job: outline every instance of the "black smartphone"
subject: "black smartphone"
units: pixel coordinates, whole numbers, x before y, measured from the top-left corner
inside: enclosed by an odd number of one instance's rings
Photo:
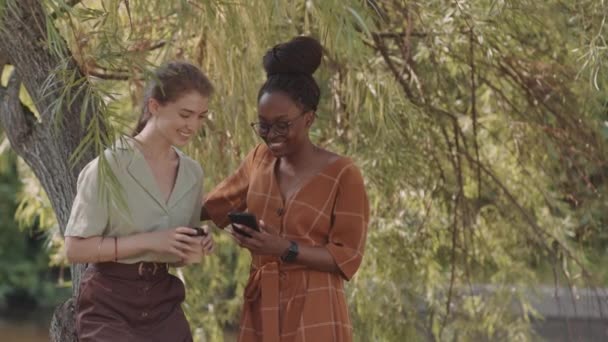
[[[232,226],[233,230],[240,234],[249,237],[253,237],[247,233],[240,229],[236,226],[234,224],[240,224],[248,227],[257,231],[260,231],[257,223],[257,219],[255,215],[251,213],[243,212],[230,212],[228,216],[233,225]]]
[[[206,236],[207,234],[207,232],[203,229],[199,227],[189,227],[192,229],[196,230],[196,234],[192,234],[191,236]]]

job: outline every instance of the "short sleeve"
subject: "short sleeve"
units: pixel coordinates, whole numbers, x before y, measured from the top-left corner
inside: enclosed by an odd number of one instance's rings
[[[108,206],[101,198],[99,189],[100,183],[98,168],[98,159],[95,159],[84,167],[79,175],[77,183],[77,194],[74,200],[64,236],[88,237],[103,235],[108,225]]]
[[[354,275],[360,266],[363,256],[367,233],[367,229],[369,218],[369,204],[366,192],[364,186],[364,182],[360,172],[353,163],[342,173],[339,181],[339,185],[333,212],[332,214],[333,222],[329,235],[329,240],[326,247],[333,257],[343,276],[346,280],[350,280]]]
[[[218,227],[222,228],[228,225],[229,221],[227,216],[230,211],[244,211],[247,207],[246,200],[250,182],[251,173],[256,162],[256,159],[259,155],[261,145],[259,145],[248,153],[247,157],[242,162],[236,172],[224,180],[208,194],[204,201],[203,206],[209,215],[211,219]]]

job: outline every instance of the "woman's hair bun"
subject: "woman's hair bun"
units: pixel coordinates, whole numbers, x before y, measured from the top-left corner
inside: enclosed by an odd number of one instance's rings
[[[322,58],[322,46],[316,39],[305,36],[298,36],[287,42],[276,45],[265,54],[263,58],[263,65],[268,77],[278,74],[304,74],[312,76],[319,66]]]

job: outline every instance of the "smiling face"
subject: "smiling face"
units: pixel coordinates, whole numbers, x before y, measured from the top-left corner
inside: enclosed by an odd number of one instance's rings
[[[201,127],[204,119],[208,112],[208,97],[203,96],[197,92],[193,91],[185,94],[174,101],[162,104],[152,97],[148,103],[148,108],[151,114],[151,118],[147,125],[152,125],[157,133],[163,137],[172,145],[179,147],[186,145],[189,141],[198,131]]]
[[[301,106],[296,103],[286,94],[280,91],[276,91],[269,93],[264,93],[260,98],[258,105],[258,117],[259,121],[256,128],[260,137],[264,140],[275,157],[279,158],[291,154],[296,151],[308,141],[308,130],[314,119],[312,111],[303,111]]]

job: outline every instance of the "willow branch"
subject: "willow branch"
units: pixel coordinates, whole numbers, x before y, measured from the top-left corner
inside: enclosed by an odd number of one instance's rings
[[[120,80],[122,81],[130,79],[130,75],[126,74],[112,73],[104,72],[97,70],[87,70],[86,73],[87,75],[95,77],[106,80]]]
[[[66,7],[62,7],[56,12],[54,12],[50,14],[50,18],[54,20],[56,19],[62,14],[67,12],[66,8],[71,8],[82,2],[82,0],[69,0],[64,2]]]
[[[380,53],[383,59],[393,75],[397,80],[408,97],[411,101],[415,101],[414,95],[409,86],[408,83],[401,72],[397,68],[392,61],[382,37],[378,36],[377,34],[373,34],[372,37],[374,41],[376,50]]]
[[[471,76],[470,74],[471,84],[471,106],[473,126],[473,142],[475,151],[475,155],[478,163],[478,166],[476,170],[477,175],[478,191],[478,200],[481,196],[481,171],[479,167],[480,161],[480,157],[478,141],[478,118],[477,107],[476,92],[477,88],[476,79],[476,66],[474,52],[475,41],[475,37],[473,29],[471,29],[469,42],[470,44],[469,56],[470,60]]]

